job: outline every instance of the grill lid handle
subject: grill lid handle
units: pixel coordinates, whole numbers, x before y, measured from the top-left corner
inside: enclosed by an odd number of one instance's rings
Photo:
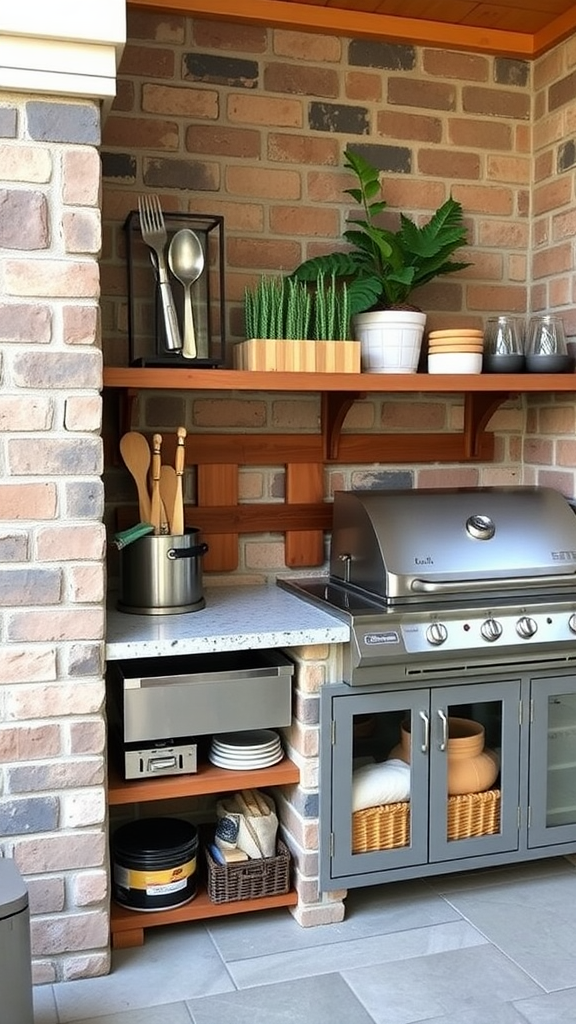
[[[450,582],[436,582],[414,578],[411,583],[411,590],[417,593],[438,594],[453,593],[465,589],[467,593],[471,591],[479,593],[490,591],[505,582],[506,591],[515,590],[527,590],[528,588],[547,589],[558,587],[565,588],[574,587],[576,583],[576,573],[565,575],[530,576],[514,578],[507,577],[484,580],[461,580]]]

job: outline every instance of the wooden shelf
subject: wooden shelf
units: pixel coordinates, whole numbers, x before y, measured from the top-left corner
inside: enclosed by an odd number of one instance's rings
[[[288,757],[268,768],[249,771],[231,771],[205,763],[201,764],[196,774],[171,776],[126,781],[120,775],[114,765],[109,765],[108,790],[108,805],[115,806],[201,796],[258,787],[269,789],[299,782],[299,768]],[[193,900],[178,908],[149,912],[134,911],[111,902],[111,926],[112,944],[115,949],[143,945],[145,928],[235,914],[297,905],[297,893],[293,891],[283,894],[219,904],[213,903],[204,889],[200,886]]]
[[[122,417],[122,430],[129,430],[132,417],[132,405],[141,390],[226,390],[280,392],[318,392],[322,397],[321,433],[324,461],[338,460],[340,455],[340,433],[347,413],[354,401],[370,393],[422,393],[463,394],[465,406],[463,459],[480,457],[482,430],[495,410],[513,395],[520,393],[576,391],[576,374],[499,374],[437,375],[424,373],[408,374],[392,374],[282,373],[220,369],[124,368],[109,367],[104,369],[104,387],[123,390],[126,399]],[[402,443],[403,437],[395,434],[395,444]]]
[[[416,392],[469,393],[567,391],[576,390],[576,373],[562,374],[470,374],[438,375],[425,373],[407,374],[367,374],[302,373],[298,372],[284,373],[214,369],[107,367],[103,371],[104,387],[139,390],[151,389],[268,391],[365,393],[372,392]]]
[[[167,776],[126,781],[118,773],[115,767],[111,765],[109,769],[108,794],[108,802],[109,806],[130,804],[183,797],[192,797],[223,792],[231,792],[239,789],[261,787],[270,788],[299,782],[299,769],[289,758],[284,758],[281,762],[270,767],[251,771],[232,771],[216,767],[208,763],[201,764],[196,774]]]
[[[130,910],[112,902],[111,907],[111,931],[113,948],[125,948],[144,945],[144,932],[146,928],[173,924],[243,913],[291,906],[295,906],[298,900],[297,893],[293,890],[283,894],[219,904],[213,903],[204,889],[200,887],[198,893],[192,901],[177,908],[160,911],[142,912]]]

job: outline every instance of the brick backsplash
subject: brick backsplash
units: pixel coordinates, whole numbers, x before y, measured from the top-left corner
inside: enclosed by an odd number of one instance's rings
[[[490,252],[498,229],[529,216],[523,195],[530,186],[529,147],[520,145],[519,131],[531,116],[531,70],[527,62],[362,40],[328,38],[317,34],[248,28],[238,37],[238,25],[174,16],[158,20],[155,16],[128,12],[129,39],[120,68],[118,99],[103,131],[104,212],[112,243],[110,265],[123,259],[122,220],[142,188],[158,191],[167,210],[222,214],[225,218],[228,334],[233,341],[242,337],[241,305],[245,286],[263,273],[287,272],[308,256],[340,244],[348,208],[341,191],[350,183],[342,168],[342,150],[351,143],[381,168],[392,223],[402,209],[422,219],[433,211],[450,192],[464,204],[474,251]],[[509,260],[500,266],[501,291],[496,293],[479,260],[475,275],[455,279],[450,290],[423,289],[421,298],[431,312],[430,327],[462,311],[482,317],[496,308],[525,311],[528,307],[528,264],[516,264],[511,278]],[[107,360],[119,364],[127,357],[120,298],[105,288]],[[526,237],[511,236],[506,247],[526,254]]]

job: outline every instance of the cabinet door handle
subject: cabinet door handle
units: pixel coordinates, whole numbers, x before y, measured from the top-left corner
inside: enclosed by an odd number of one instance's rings
[[[427,753],[429,749],[430,722],[428,715],[424,711],[420,711],[419,715],[423,723],[423,741],[421,746],[421,750],[423,753]]]
[[[446,750],[448,738],[448,718],[443,710],[438,710],[438,715],[441,720],[442,724],[442,734],[439,746],[439,749],[442,751]]]

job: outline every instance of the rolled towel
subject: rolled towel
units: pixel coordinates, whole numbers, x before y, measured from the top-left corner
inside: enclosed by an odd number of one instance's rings
[[[400,759],[392,759],[381,763],[364,765],[353,772],[352,781],[352,810],[355,811],[374,806],[408,800],[410,796],[410,766]]]

